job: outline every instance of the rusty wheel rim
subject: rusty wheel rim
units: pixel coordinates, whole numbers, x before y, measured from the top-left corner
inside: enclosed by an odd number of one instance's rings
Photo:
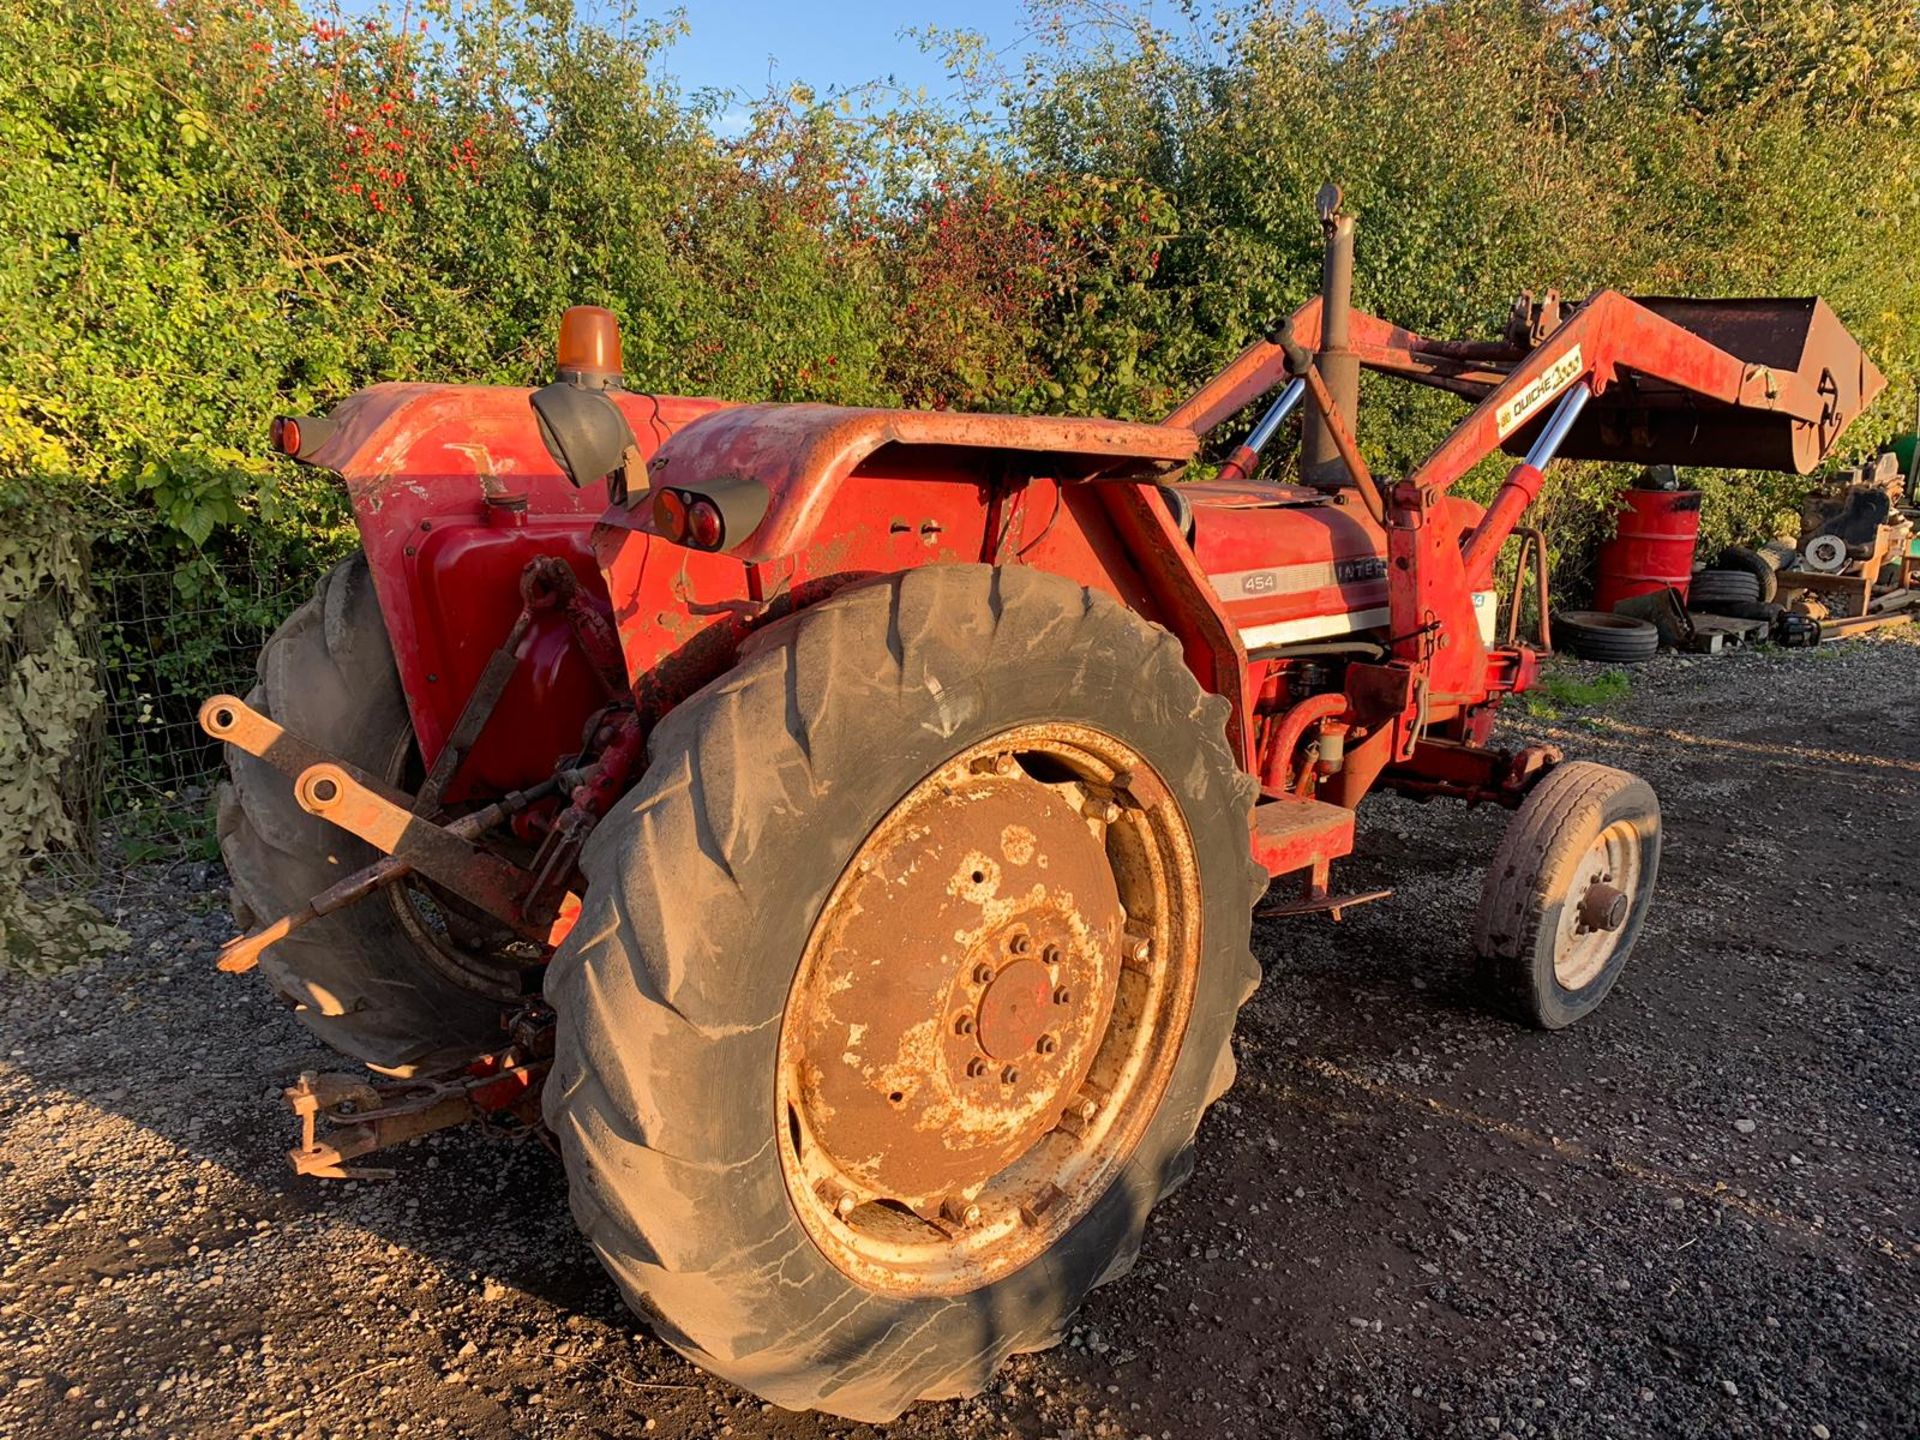
[[[1170,1080],[1193,1001],[1201,942],[1193,837],[1167,785],[1126,743],[1085,726],[1037,724],[1012,728],[957,755],[895,803],[848,863],[811,932],[782,1019],[778,1058],[779,1147],[789,1196],[813,1242],[836,1267],[872,1292],[953,1295],[988,1285],[1043,1254],[1098,1201],[1135,1147]]]
[[[1639,894],[1642,868],[1642,845],[1638,827],[1630,820],[1619,820],[1605,827],[1579,859],[1558,922],[1554,960],[1555,979],[1563,989],[1576,992],[1592,984],[1604,971],[1620,944]]]

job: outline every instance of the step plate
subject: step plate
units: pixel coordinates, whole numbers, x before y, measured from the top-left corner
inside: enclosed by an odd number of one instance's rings
[[[1343,807],[1305,798],[1289,796],[1264,800],[1253,811],[1251,830],[1252,858],[1274,877],[1350,854],[1354,847],[1355,812]]]

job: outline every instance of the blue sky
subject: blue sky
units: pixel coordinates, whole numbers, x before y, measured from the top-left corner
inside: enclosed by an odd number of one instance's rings
[[[779,83],[804,82],[819,90],[848,87],[891,76],[906,89],[923,88],[939,97],[951,91],[937,56],[925,54],[905,29],[929,26],[980,31],[1000,50],[1015,44],[1027,25],[1022,0],[838,0],[825,4],[782,3],[778,0],[684,0],[690,33],[673,47],[667,66],[690,88],[714,87],[760,93],[771,75]],[[609,7],[588,2],[580,8],[585,16],[605,15]]]

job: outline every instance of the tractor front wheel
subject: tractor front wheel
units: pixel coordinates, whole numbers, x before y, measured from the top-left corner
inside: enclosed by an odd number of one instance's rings
[[[1232,1023],[1259,976],[1248,947],[1251,906],[1266,878],[1250,865],[1246,834],[1253,791],[1224,742],[1224,702],[1200,692],[1174,639],[1107,597],[1043,572],[942,565],[847,590],[759,635],[739,667],[673,711],[654,734],[648,772],[588,846],[583,916],[547,977],[559,1031],[545,1114],[567,1161],[575,1218],[629,1299],[665,1340],[708,1369],[780,1405],[884,1422],[916,1400],[977,1393],[1007,1354],[1050,1346],[1089,1289],[1131,1266],[1149,1210],[1191,1170],[1191,1141],[1203,1110],[1232,1080]]]
[[[1474,937],[1484,973],[1498,999],[1520,1020],[1543,1029],[1561,1029],[1596,1009],[1616,982],[1641,931],[1653,897],[1661,848],[1660,808],[1651,786],[1629,773],[1590,762],[1568,762],[1553,768],[1532,790],[1514,814],[1486,877]]]

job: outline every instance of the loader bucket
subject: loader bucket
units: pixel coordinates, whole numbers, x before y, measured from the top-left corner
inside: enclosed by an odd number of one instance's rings
[[[1844,430],[1884,388],[1885,379],[1829,307],[1819,298],[1713,300],[1634,297],[1639,304],[1742,361],[1799,376],[1820,404],[1817,419],[1716,401],[1650,380],[1611,388],[1590,405],[1560,452],[1566,458],[1810,473],[1832,452]]]

